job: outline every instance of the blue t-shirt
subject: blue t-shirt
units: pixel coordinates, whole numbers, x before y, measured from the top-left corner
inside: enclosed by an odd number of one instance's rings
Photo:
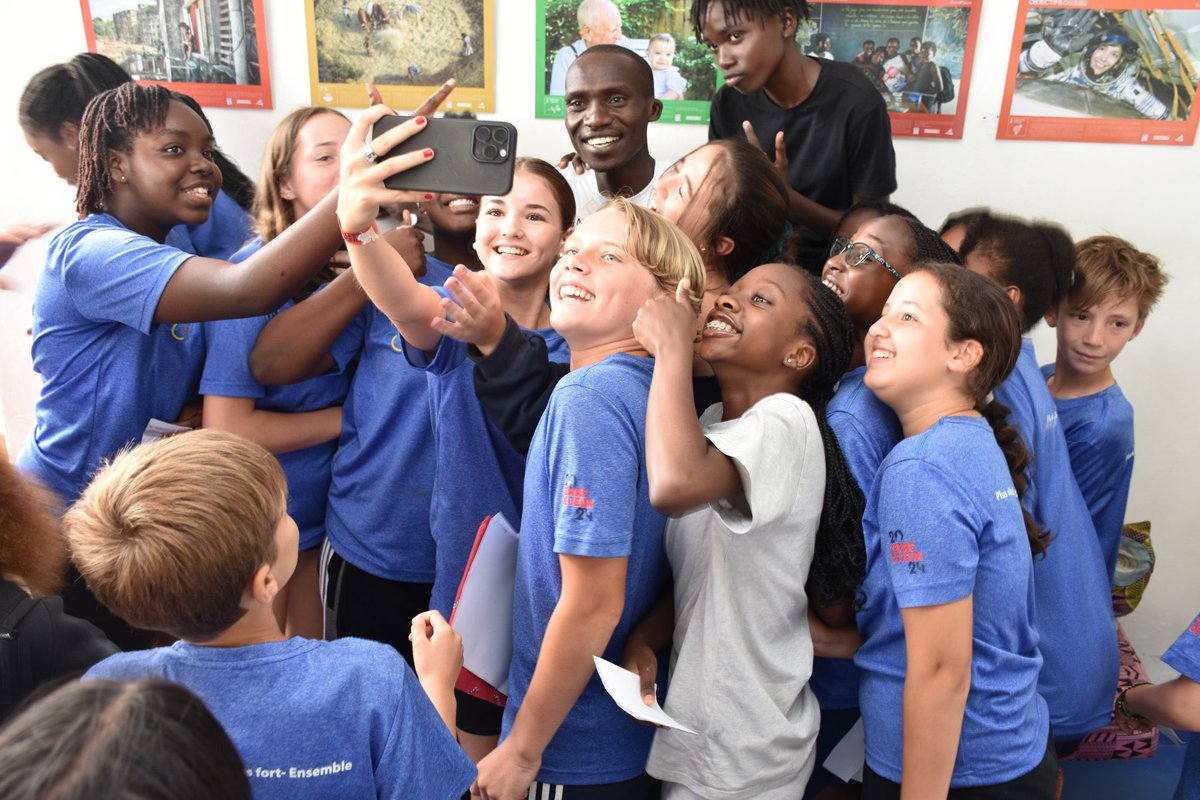
[[[99,213],[73,223],[54,237],[48,248],[45,267],[40,277],[33,308],[33,366],[44,382],[37,402],[35,428],[17,461],[68,503],[75,501],[102,460],[139,441],[150,418],[175,422],[186,402],[196,398],[205,350],[200,324],[158,325],[153,319],[165,285],[190,254],[130,231],[111,215]]]
[[[474,364],[467,356],[467,345],[443,335],[431,359],[405,342],[404,351],[413,365],[426,370],[429,384],[429,407],[433,430],[436,465],[430,514],[430,529],[436,545],[436,568],[430,606],[449,618],[480,523],[487,516],[502,513],[511,525],[520,523],[526,461],[485,413],[474,391]],[[550,359],[561,362],[569,361],[569,347],[558,333],[549,328],[532,332],[545,339]],[[438,287],[440,295],[449,296],[445,290]]]
[[[650,506],[645,463],[645,420],[653,360],[617,353],[598,363],[569,373],[556,386],[529,448],[513,610],[513,652],[502,737],[507,736],[530,683],[548,623],[561,594],[560,555],[628,559],[625,601],[621,618],[602,656],[618,663],[629,632],[651,607],[670,570],[662,547],[666,517]],[[598,676],[594,674],[544,752],[538,781],[577,786],[625,781],[643,773],[655,729],[638,725],[607,696]]]
[[[226,191],[219,191],[210,211],[208,219],[202,224],[193,226],[179,225],[169,231],[164,242],[185,252],[215,259],[228,260],[253,237],[254,220]]]
[[[1162,661],[1193,681],[1200,682],[1200,617],[1199,615],[1162,656]],[[1179,784],[1174,795],[1174,800],[1200,800],[1200,734],[1194,732],[1189,739]]]
[[[327,642],[299,638],[232,648],[206,647],[179,642],[169,647],[114,655],[90,669],[84,679],[132,680],[157,677],[178,683],[197,693],[221,724],[241,755],[255,798],[440,798],[456,800],[467,790],[477,774],[397,651],[388,646],[353,638]]]
[[[874,395],[863,382],[866,367],[859,367],[844,375],[826,409],[827,422],[837,439],[851,473],[864,495],[869,492],[879,467],[887,455],[903,437],[902,428],[894,412]],[[812,676],[809,683],[822,709],[832,710],[858,707],[858,674],[852,660],[814,657]]]
[[[326,532],[335,552],[356,567],[386,580],[432,584],[435,574],[435,546],[430,531],[430,505],[436,464],[426,374],[409,363],[403,352],[402,339],[392,322],[372,304],[367,305],[334,343],[332,354],[342,372],[358,361],[343,408],[343,427],[334,458],[326,519]],[[439,286],[451,275],[452,267],[427,255],[425,275],[418,280],[424,285]]]
[[[1057,742],[1076,740],[1109,723],[1119,669],[1116,628],[1112,613],[1112,591],[1090,514],[1070,468],[1070,458],[1055,404],[1033,352],[1033,342],[1026,338],[1012,374],[995,390],[995,398],[1010,409],[1009,420],[1019,432],[1031,458],[1024,504],[1035,520],[1049,530],[1052,539],[1044,557],[1033,560],[1033,587],[1037,597],[1037,619],[1043,665],[1037,688],[1050,707],[1050,721]]]
[[[987,786],[1011,780],[1032,770],[1044,757],[1049,727],[1046,703],[1036,692],[1041,660],[1034,620],[1033,567],[1021,508],[1006,462],[986,420],[967,417],[946,417],[923,433],[901,441],[884,460],[869,496],[863,523],[867,546],[866,603],[857,615],[864,642],[854,658],[861,672],[860,700],[866,740],[866,761],[875,772],[892,781],[901,781],[903,733],[903,697],[907,668],[902,608],[935,606],[973,597],[971,681],[951,783],[952,788]]]
[[[1134,432],[1133,409],[1116,383],[1100,392],[1084,397],[1054,400],[1070,455],[1071,467],[1092,518],[1099,541],[1110,581],[1116,566],[1134,463]],[[1054,374],[1055,364],[1049,364],[1041,368],[1046,379]]]
[[[1092,520],[1071,469],[1070,458],[1055,405],[1038,366],[1032,342],[1026,338],[1014,372],[994,391],[995,399],[1010,408],[1010,422],[1016,427],[1029,452],[1028,485],[1023,502],[1035,520],[1049,530],[1053,538],[1045,555],[1034,561],[1037,627],[1044,661],[1038,688],[1049,707],[1054,736],[1059,743],[1077,739],[1109,722],[1120,667],[1111,599],[1111,587]]]
[[[265,386],[254,380],[247,362],[262,330],[277,312],[264,316],[203,323],[208,349],[200,385],[200,394],[255,399],[255,408],[271,411],[293,413],[317,410],[343,404],[348,393],[349,377],[344,371],[327,373],[296,384],[281,386]],[[321,542],[325,530],[326,500],[329,492],[331,463],[337,447],[336,440],[277,455],[286,475],[288,486],[288,512],[297,523],[300,534],[299,545],[301,550],[311,549]],[[256,240],[229,259],[237,264],[262,248],[261,240]],[[285,310],[295,304],[289,300],[279,311]]]

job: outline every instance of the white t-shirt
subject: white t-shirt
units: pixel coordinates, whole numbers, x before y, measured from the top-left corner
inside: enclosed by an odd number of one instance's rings
[[[675,578],[675,620],[672,669],[666,703],[668,714],[699,732],[699,736],[668,730],[657,731],[646,771],[655,777],[680,784],[706,798],[799,798],[813,769],[819,718],[818,703],[808,686],[813,654],[807,618],[806,584],[823,502],[826,473],[823,446],[814,411],[795,395],[778,394],[762,399],[738,419],[722,422],[722,404],[711,406],[700,419],[706,438],[736,463],[744,487],[741,496],[716,502],[668,523],[664,543]]]
[[[572,166],[568,165],[565,169],[558,170],[567,181],[575,198],[576,208],[575,225],[597,211],[613,198],[601,192],[598,187],[595,170],[587,169],[582,175],[576,174]],[[644,207],[648,207],[657,178],[661,172],[672,165],[668,164],[660,169],[657,164],[654,177],[642,190],[626,199],[630,202]]]

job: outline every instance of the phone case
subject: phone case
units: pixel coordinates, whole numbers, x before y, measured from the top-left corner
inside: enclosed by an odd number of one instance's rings
[[[474,119],[431,117],[424,129],[381,156],[381,160],[417,150],[433,148],[436,154],[432,160],[388,178],[384,185],[393,189],[478,195],[504,195],[511,189],[516,153],[517,130],[514,126],[505,122]],[[374,138],[405,121],[410,117],[386,116],[376,123],[373,130]]]

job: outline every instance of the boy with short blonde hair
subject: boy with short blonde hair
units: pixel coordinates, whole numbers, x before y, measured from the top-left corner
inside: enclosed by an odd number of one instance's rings
[[[84,678],[133,679],[160,677],[185,685],[200,695],[227,731],[243,758],[256,797],[460,797],[472,781],[475,770],[450,733],[455,712],[452,688],[462,663],[461,642],[436,611],[420,615],[411,622],[420,685],[394,648],[348,637],[331,643],[283,636],[271,603],[290,578],[297,560],[298,530],[286,511],[286,482],[277,461],[262,447],[229,433],[203,429],[124,451],[102,468],[63,520],[77,567],[99,600],[132,624],[177,635],[181,640],[170,647],[115,655],[92,668]]]
[[[1096,236],[1077,243],[1074,281],[1068,296],[1046,314],[1046,322],[1056,329],[1058,345],[1056,363],[1042,367],[1069,447],[1072,469],[1092,515],[1110,578],[1115,570],[1133,466],[1134,446],[1133,410],[1116,383],[1111,366],[1126,344],[1138,335],[1169,279],[1153,255],[1138,250],[1129,242],[1113,236]]]

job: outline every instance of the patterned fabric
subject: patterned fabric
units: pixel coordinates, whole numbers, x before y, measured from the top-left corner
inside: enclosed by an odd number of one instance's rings
[[[1137,607],[1147,587],[1156,562],[1156,556],[1150,540],[1151,526],[1150,521],[1124,524],[1116,565],[1112,581],[1112,596],[1114,617],[1126,616]]]
[[[1124,734],[1113,721],[1107,725],[1093,732],[1084,738],[1077,751],[1063,760],[1084,761],[1119,759],[1138,759],[1151,758],[1156,751],[1159,736],[1157,727],[1152,727],[1148,733]],[[1132,684],[1149,680],[1141,661],[1121,627],[1117,624],[1117,636],[1120,659],[1120,672],[1117,692]],[[1126,534],[1131,529],[1127,525]]]

